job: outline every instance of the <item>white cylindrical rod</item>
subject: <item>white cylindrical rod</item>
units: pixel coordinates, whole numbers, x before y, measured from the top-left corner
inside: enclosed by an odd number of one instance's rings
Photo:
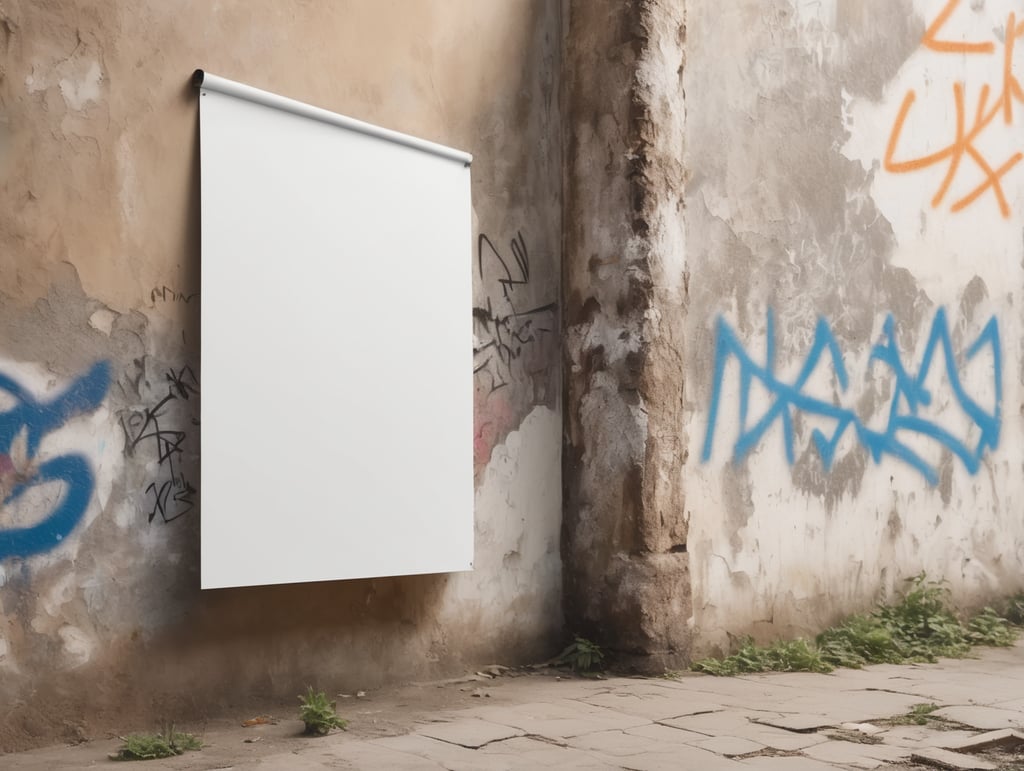
[[[472,163],[472,155],[463,151],[380,127],[298,101],[217,76],[198,69],[193,73],[192,82],[196,88],[221,93],[326,123],[433,154],[468,165]]]

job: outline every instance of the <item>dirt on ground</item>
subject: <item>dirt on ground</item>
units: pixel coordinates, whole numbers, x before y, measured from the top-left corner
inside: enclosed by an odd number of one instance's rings
[[[415,725],[432,721],[441,712],[488,703],[510,705],[519,702],[521,693],[539,681],[569,681],[576,678],[566,672],[547,668],[514,670],[495,665],[461,677],[440,681],[398,685],[373,691],[329,694],[335,700],[338,714],[348,722],[347,737],[358,740],[409,734]],[[179,757],[161,761],[159,767],[194,770],[222,768],[255,760],[263,756],[307,749],[317,738],[304,735],[304,724],[298,719],[299,697],[292,702],[272,701],[254,702],[235,714],[212,717],[202,721],[176,723],[173,730],[195,734],[203,743],[202,752],[187,752]],[[113,727],[87,732],[82,725],[69,725],[65,743],[18,753],[16,766],[19,771],[50,771],[56,769],[80,768],[85,757],[90,764],[105,765],[121,745],[121,736],[138,731],[157,732],[169,725]],[[72,761],[67,748],[72,745],[77,746]],[[0,769],[8,767],[0,755]],[[25,726],[18,725],[11,729],[25,731]],[[147,763],[146,769],[155,769],[155,763]],[[13,764],[15,755],[6,755]]]

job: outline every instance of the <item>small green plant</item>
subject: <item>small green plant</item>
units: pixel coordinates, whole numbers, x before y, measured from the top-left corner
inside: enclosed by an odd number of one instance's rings
[[[329,701],[324,691],[316,691],[309,685],[307,695],[298,697],[301,703],[300,708],[300,718],[304,724],[306,734],[322,736],[327,734],[334,728],[347,729],[348,722],[336,714],[336,704]]]
[[[824,661],[816,648],[806,640],[800,639],[789,641],[782,640],[774,642],[768,646],[757,646],[751,638],[745,638],[736,653],[723,659],[706,659],[696,662],[693,666],[693,670],[713,675],[728,676],[744,673],[767,672],[785,672],[802,671],[826,673],[832,671],[833,667]]]
[[[934,662],[940,657],[962,657],[969,653],[970,647],[965,628],[948,607],[949,590],[939,582],[928,581],[923,572],[909,580],[911,588],[897,605],[879,607],[874,614],[890,631],[900,649],[905,662]]]
[[[999,614],[1011,624],[1017,626],[1024,626],[1024,592],[1019,592],[1006,599],[1002,606],[1006,608]]]
[[[201,741],[193,735],[188,733],[177,732],[170,726],[157,733],[147,734],[132,734],[121,738],[123,743],[117,752],[110,757],[117,760],[147,760],[165,758],[180,755],[187,751],[201,749],[202,745]]]
[[[557,666],[570,666],[576,673],[584,673],[598,671],[603,668],[604,660],[604,653],[598,645],[583,637],[576,636],[573,641],[564,649],[554,661]]]
[[[856,615],[818,635],[816,643],[823,660],[832,666],[858,668],[868,663],[895,663],[902,660],[902,653],[889,628],[876,615]]]
[[[1002,618],[992,607],[986,607],[968,622],[967,629],[967,635],[971,645],[983,645],[1003,647],[1010,647],[1016,639],[1016,633],[1010,626],[1007,619]]]
[[[910,587],[898,602],[890,606],[879,606],[872,613],[853,616],[818,635],[813,645],[802,640],[775,643],[767,647],[756,646],[751,640],[745,639],[736,653],[722,660],[707,659],[694,663],[693,670],[715,675],[733,675],[743,673],[771,671],[799,671],[826,672],[836,667],[858,668],[866,664],[889,663],[934,662],[940,657],[965,657],[974,645],[1011,646],[1019,633],[1008,621],[1016,616],[1024,619],[1024,595],[1018,595],[1007,601],[1007,611],[1002,615],[989,606],[964,624],[950,609],[949,591],[941,582],[931,581],[922,573],[908,580]]]
[[[931,715],[940,707],[933,703],[920,703],[912,706],[906,714],[892,718],[886,722],[892,725],[925,725],[936,718]]]

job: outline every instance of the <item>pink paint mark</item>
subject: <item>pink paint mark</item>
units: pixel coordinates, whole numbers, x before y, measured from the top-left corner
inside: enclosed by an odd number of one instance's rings
[[[517,426],[518,418],[509,401],[499,393],[485,394],[482,388],[478,386],[476,390],[474,408],[474,469],[477,474],[486,466],[491,457],[494,447],[502,442],[511,430]]]

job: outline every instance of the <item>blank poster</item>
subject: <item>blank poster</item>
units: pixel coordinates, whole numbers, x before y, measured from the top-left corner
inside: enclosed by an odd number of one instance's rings
[[[460,571],[473,568],[471,243],[470,156],[201,72],[194,78],[200,94],[202,248],[201,584],[209,588]]]

